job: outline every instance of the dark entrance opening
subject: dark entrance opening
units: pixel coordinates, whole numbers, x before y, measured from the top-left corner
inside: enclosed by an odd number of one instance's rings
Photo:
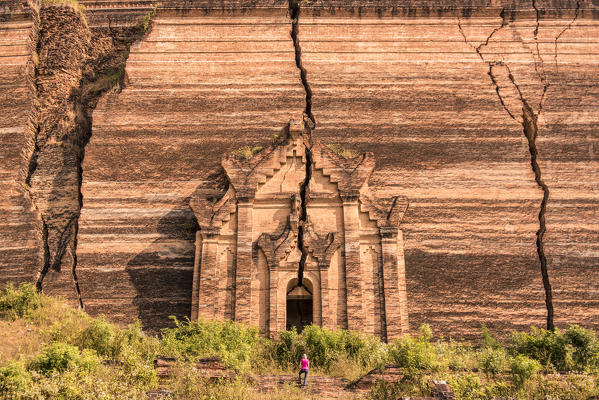
[[[297,286],[297,278],[290,281],[287,289],[286,312],[286,329],[288,330],[295,327],[298,332],[302,331],[304,327],[313,323],[313,301],[312,288],[309,282],[304,277],[302,286]]]

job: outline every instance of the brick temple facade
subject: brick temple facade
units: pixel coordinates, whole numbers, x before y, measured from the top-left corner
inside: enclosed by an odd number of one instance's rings
[[[359,330],[390,340],[408,332],[408,320],[403,241],[400,222],[407,207],[407,200],[394,196],[379,195],[367,184],[376,164],[372,153],[357,154],[345,153],[312,139],[308,128],[299,124],[288,126],[282,138],[274,137],[272,145],[264,149],[249,149],[244,153],[226,155],[221,162],[229,184],[224,195],[198,191],[189,202],[201,229],[197,230],[192,296],[192,318],[232,319],[259,327],[262,333],[272,336],[291,326],[301,327],[311,322],[327,328]]]

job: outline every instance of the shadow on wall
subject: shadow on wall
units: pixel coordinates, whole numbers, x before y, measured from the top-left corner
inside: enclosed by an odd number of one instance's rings
[[[133,306],[137,311],[137,315],[146,330],[155,333],[159,332],[163,328],[171,325],[169,318],[170,314],[179,318],[189,317],[191,313],[191,296],[194,260],[195,234],[198,228],[194,215],[188,205],[190,199],[186,196],[178,206],[159,219],[156,230],[161,236],[128,262],[126,268],[131,284],[135,287],[136,295],[133,301]]]
[[[169,316],[180,318],[190,317],[194,260],[195,256],[195,235],[199,227],[189,204],[191,196],[179,198],[178,204],[158,220],[156,226],[150,217],[145,224],[147,233],[160,233],[160,238],[154,241],[140,253],[136,255],[127,263],[126,270],[130,280],[136,291],[133,306],[146,331],[157,333],[163,328],[172,325]],[[218,197],[222,196],[228,187],[224,170],[219,167],[200,177],[204,182],[196,187],[192,196],[208,195]]]

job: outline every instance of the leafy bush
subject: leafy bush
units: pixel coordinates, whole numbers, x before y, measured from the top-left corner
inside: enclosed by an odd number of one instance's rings
[[[280,366],[284,368],[295,367],[301,358],[302,354],[306,353],[306,348],[305,344],[295,328],[294,326],[292,329],[280,332],[279,340],[270,343],[270,350],[267,350],[273,360]]]
[[[389,354],[391,361],[400,365],[407,370],[409,374],[413,374],[419,371],[428,370],[434,371],[440,369],[441,365],[435,347],[430,341],[432,334],[429,326],[425,324],[420,327],[421,334],[416,338],[409,336],[397,339],[389,347]]]
[[[253,327],[249,327],[230,321],[209,321],[205,320],[191,321],[187,320],[181,321],[173,317],[175,328],[168,328],[163,331],[162,343],[164,351],[169,355],[182,359],[198,359],[203,357],[216,356],[220,357],[227,366],[240,370],[248,369],[251,358],[259,341],[258,330]]]
[[[94,352],[86,349],[81,352],[77,347],[64,343],[57,342],[50,345],[30,363],[30,368],[43,374],[48,375],[55,371],[58,372],[63,372],[69,369],[78,368],[91,372],[98,366],[100,361]]]
[[[104,316],[100,316],[99,318],[95,318],[88,327],[81,332],[78,345],[83,348],[92,349],[102,356],[109,356],[113,358],[120,353],[121,347],[115,341],[116,332],[114,326],[106,321]]]
[[[479,353],[478,357],[480,364],[481,369],[484,371],[487,376],[494,376],[504,371],[506,366],[507,360],[507,354],[504,349],[500,348],[483,348]]]
[[[0,394],[2,398],[8,398],[11,394],[24,392],[29,387],[32,385],[32,379],[23,362],[10,362],[5,366],[0,368]]]
[[[532,327],[530,333],[524,332],[512,332],[510,349],[513,355],[524,355],[539,362],[546,369],[556,369],[559,371],[567,371],[571,369],[572,364],[567,345],[567,341],[564,335],[557,329],[553,331]]]
[[[500,345],[497,340],[493,337],[488,328],[483,324],[481,328],[481,337],[483,346],[489,348],[495,348],[500,347]]]
[[[305,327],[301,335],[306,347],[308,355],[314,366],[322,367],[325,370],[329,370],[333,361],[338,360],[344,349],[344,339],[341,331],[332,331],[321,328],[315,325]]]
[[[266,351],[273,355],[275,363],[281,368],[296,368],[303,353],[307,354],[312,366],[324,372],[335,375],[346,374],[348,369],[356,371],[361,374],[366,369],[383,367],[387,359],[386,346],[377,339],[362,333],[343,330],[329,330],[313,324],[304,328],[303,332],[299,335],[295,329],[281,332],[278,340],[274,341]]]
[[[245,145],[233,151],[233,154],[237,156],[246,160],[248,160],[254,157],[257,153],[261,152],[264,148],[261,146],[257,146],[251,147],[247,145]]]
[[[538,361],[547,369],[554,369],[560,371],[587,371],[599,367],[599,341],[596,337],[595,333],[576,325],[572,325],[563,333],[558,329],[551,331],[532,327],[530,333],[520,332],[513,332],[511,338],[511,350],[514,355],[522,354]]]
[[[450,379],[449,383],[455,394],[456,400],[466,399],[471,400],[483,400],[487,399],[484,389],[478,376],[474,374],[467,374],[465,375],[459,375]]]
[[[342,146],[338,144],[328,144],[327,147],[332,151],[341,157],[345,159],[351,159],[356,157],[360,154],[358,152],[353,150],[347,149]]]
[[[572,346],[572,353],[571,358],[573,362],[573,368],[578,371],[585,371],[594,369],[599,367],[599,341],[594,332],[585,329],[576,325],[572,325],[565,331],[565,336],[568,344]]]
[[[542,367],[540,363],[537,361],[521,354],[520,354],[510,360],[510,369],[513,375],[514,382],[516,387],[521,387],[530,379],[540,371]]]
[[[0,317],[12,320],[28,316],[32,311],[37,309],[41,306],[42,300],[41,295],[39,294],[34,286],[28,283],[21,283],[18,289],[14,288],[13,284],[10,281],[0,293]]]

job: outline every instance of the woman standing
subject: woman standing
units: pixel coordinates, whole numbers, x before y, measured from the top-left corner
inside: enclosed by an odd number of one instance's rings
[[[301,368],[299,374],[299,383],[301,384],[302,373],[304,374],[303,387],[305,387],[308,374],[309,366],[309,361],[306,354],[303,354],[303,356],[300,362],[300,366]]]

